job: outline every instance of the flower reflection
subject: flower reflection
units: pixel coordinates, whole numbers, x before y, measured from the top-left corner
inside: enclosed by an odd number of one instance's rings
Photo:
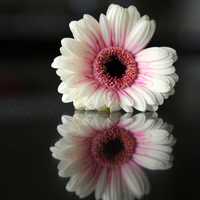
[[[58,126],[58,132],[62,137],[54,146],[50,148],[53,157],[60,160],[58,167],[60,177],[69,177],[70,179],[66,187],[67,191],[72,191],[82,198],[87,196],[94,191],[96,199],[111,200],[119,200],[123,199],[127,200],[135,198],[140,198],[144,195],[149,193],[150,186],[147,178],[140,166],[154,170],[163,170],[172,167],[172,147],[175,142],[174,137],[170,134],[172,127],[166,123],[164,123],[162,119],[158,118],[156,113],[142,113],[132,116],[129,114],[122,115],[119,113],[114,113],[110,114],[89,112],[76,112],[73,117],[67,116],[62,116],[62,124]]]

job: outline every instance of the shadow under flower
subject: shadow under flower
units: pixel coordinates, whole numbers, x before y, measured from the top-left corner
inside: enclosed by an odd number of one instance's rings
[[[147,177],[141,167],[153,170],[165,170],[171,168],[173,159],[172,153],[172,147],[175,143],[175,138],[170,134],[172,130],[172,126],[164,122],[158,117],[156,113],[140,113],[133,116],[129,114],[114,113],[76,112],[73,117],[69,116],[62,116],[62,124],[58,126],[58,133],[63,137],[50,148],[53,157],[59,160],[58,169],[60,176],[70,178],[66,186],[66,191],[75,192],[80,198],[84,198],[94,192],[96,199],[111,200],[119,200],[123,199],[127,200],[136,198],[139,199],[150,192],[150,185]]]

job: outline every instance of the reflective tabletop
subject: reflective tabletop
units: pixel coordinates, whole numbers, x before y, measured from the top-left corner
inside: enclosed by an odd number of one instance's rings
[[[164,105],[160,107],[157,113],[141,113],[135,112],[130,116],[122,112],[113,114],[88,112],[75,112],[72,104],[61,104],[61,96],[55,91],[59,81],[50,67],[51,59],[28,57],[22,60],[16,58],[17,61],[4,59],[0,60],[2,76],[1,80],[3,87],[0,101],[1,137],[0,143],[1,149],[1,193],[5,199],[19,198],[24,199],[67,199],[76,200],[80,196],[90,200],[96,197],[103,197],[107,200],[118,199],[135,199],[133,198],[170,200],[181,199],[197,199],[198,193],[200,173],[200,153],[199,149],[200,141],[199,105],[200,99],[199,87],[200,81],[200,58],[198,54],[179,55],[179,60],[176,65],[180,79],[176,87],[176,93],[166,101]],[[116,136],[126,142],[126,138],[120,136],[121,132],[126,133],[129,139],[137,148],[142,140],[138,133],[149,132],[153,135],[157,132],[160,138],[152,139],[154,145],[161,145],[160,149],[145,151],[134,149],[129,149],[133,158],[131,166],[127,166],[120,171],[126,178],[120,178],[119,172],[115,170],[116,176],[108,175],[105,181],[104,188],[98,189],[103,182],[98,182],[103,170],[103,162],[110,171],[117,160],[107,161],[108,156],[118,156],[121,148],[119,141],[115,141],[118,145],[119,149],[113,149],[110,143],[106,147],[103,142],[106,129],[110,132],[112,126],[118,126],[114,132],[120,133]],[[67,170],[66,162],[59,163],[62,159],[63,147],[58,143],[71,128],[75,128],[76,137],[89,137],[91,144],[95,143],[90,150],[91,154],[87,153],[89,161],[88,168],[84,168],[80,160],[79,165],[83,173],[77,172],[77,166]],[[66,186],[75,174],[79,174],[78,178],[79,184],[75,186]],[[71,147],[64,153],[74,155],[74,152]],[[73,143],[75,149],[82,152],[78,144]],[[96,136],[91,136],[91,127]],[[130,155],[125,152],[126,157],[130,160]],[[99,140],[100,147],[94,146]],[[88,175],[86,179],[82,180],[81,177]],[[145,155],[149,160],[148,162],[144,159]],[[134,127],[137,122],[140,126]],[[73,126],[80,125],[79,129]],[[118,166],[126,162],[122,161]],[[127,127],[132,127],[131,131]]]

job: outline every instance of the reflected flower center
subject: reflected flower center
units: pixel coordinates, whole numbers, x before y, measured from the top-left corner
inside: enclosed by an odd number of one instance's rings
[[[136,146],[136,141],[132,133],[122,128],[116,126],[112,126],[111,128],[105,129],[101,131],[96,131],[94,138],[92,139],[91,150],[93,158],[101,165],[110,167],[113,166],[120,165],[127,162],[132,159]]]
[[[137,64],[133,55],[129,52],[119,47],[108,47],[110,48],[105,48],[100,51],[95,59],[94,63],[93,64],[93,71],[95,79],[99,81],[99,83],[103,85],[107,88],[118,89],[122,89],[131,86],[136,78],[137,78],[138,71]]]

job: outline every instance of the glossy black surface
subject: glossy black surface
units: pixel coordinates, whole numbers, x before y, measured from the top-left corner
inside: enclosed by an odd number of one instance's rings
[[[56,84],[53,93],[41,91],[38,89],[29,93],[28,89],[20,93],[18,90],[17,95],[8,94],[5,96],[1,97],[1,112],[0,116],[1,122],[1,183],[2,195],[6,195],[4,199],[20,198],[21,199],[79,199],[74,194],[65,192],[66,180],[58,177],[57,172],[57,161],[52,158],[49,149],[60,137],[56,130],[56,126],[60,123],[62,114],[73,115],[73,106],[70,104],[61,104],[60,97],[56,92]],[[169,123],[174,125],[173,135],[177,138],[177,143],[174,148],[174,153],[175,157],[174,166],[171,170],[158,172],[146,170],[148,176],[152,186],[151,192],[147,199],[181,199],[196,198],[198,195],[198,184],[200,176],[199,170],[200,166],[199,158],[200,158],[199,148],[200,142],[199,130],[200,126],[199,121],[199,104],[200,96],[198,90],[198,86],[200,82],[199,73],[200,60],[198,55],[187,55],[180,56],[177,65],[177,71],[180,77],[179,81],[176,88],[176,94],[166,101],[164,105],[158,111],[159,116]],[[41,60],[35,61],[34,65],[31,69],[33,70],[36,65],[45,65],[43,73],[35,72],[35,75],[27,70],[26,76],[36,80],[40,76],[45,79],[54,72],[49,68],[50,63],[45,61],[45,57]],[[25,59],[16,61],[13,65],[13,60],[7,61],[7,68],[11,67],[15,67],[21,63],[30,67],[31,65],[30,60]],[[87,198],[93,200],[93,196]],[[45,83],[49,80],[43,80]],[[21,74],[24,71],[20,70]]]
[[[0,77],[0,119],[1,135],[0,144],[1,160],[0,169],[1,179],[0,183],[1,199],[7,200],[16,199],[43,199],[74,200],[79,198],[73,194],[65,191],[66,180],[58,177],[57,172],[57,161],[52,158],[49,149],[60,137],[56,130],[63,114],[73,115],[74,110],[72,104],[61,104],[61,96],[56,92],[59,81],[54,70],[49,67],[53,59],[58,53],[61,37],[71,37],[69,31],[65,33],[68,21],[73,18],[78,19],[85,11],[98,16],[100,12],[105,11],[107,6],[110,2],[104,1],[94,1],[93,4],[81,2],[73,4],[72,1],[65,3],[61,1],[57,4],[51,3],[47,6],[36,1],[18,2],[3,0],[0,9],[1,34]],[[187,1],[156,1],[136,1],[136,5],[144,12],[150,15],[158,21],[158,30],[151,45],[169,45],[178,50],[179,60],[175,65],[180,79],[176,87],[176,92],[174,96],[170,97],[158,111],[159,117],[174,125],[173,135],[177,138],[177,143],[174,148],[174,165],[171,170],[163,171],[153,171],[145,170],[151,183],[151,193],[144,199],[156,200],[199,199],[200,159],[200,123],[199,119],[200,109],[200,56],[199,52],[200,48],[199,31],[196,21],[200,18],[195,8],[199,6],[199,1],[193,0],[189,8]],[[133,1],[121,1],[121,5],[129,5]],[[88,199],[95,199],[91,195]]]

